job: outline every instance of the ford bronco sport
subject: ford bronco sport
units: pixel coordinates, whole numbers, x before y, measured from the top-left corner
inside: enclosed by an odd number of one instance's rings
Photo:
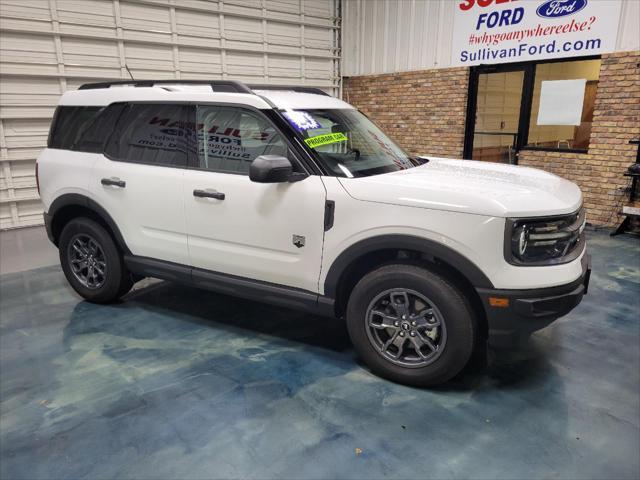
[[[89,302],[106,303],[122,297],[142,277],[154,277],[323,315],[344,317],[355,349],[373,371],[386,378],[412,385],[432,385],[448,381],[468,363],[475,349],[490,343],[505,344],[545,326],[574,308],[587,290],[590,271],[584,236],[585,217],[581,192],[575,184],[540,170],[509,165],[408,155],[354,107],[315,88],[250,86],[234,81],[126,81],[84,85],[61,96],[46,147],[36,165],[48,236],[59,249],[62,268],[71,287]]]

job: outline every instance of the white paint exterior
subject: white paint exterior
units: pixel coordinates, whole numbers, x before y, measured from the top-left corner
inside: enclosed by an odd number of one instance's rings
[[[550,173],[533,168],[487,162],[428,157],[430,162],[425,166],[362,178],[339,179],[351,196],[359,200],[412,207],[417,207],[469,214],[497,217],[520,217],[569,214],[578,210],[582,202],[581,190],[573,183]]]
[[[84,83],[115,79],[129,79],[126,64],[137,79],[231,79],[260,84],[293,84],[320,87],[337,94],[340,82],[338,41],[339,37],[338,3],[333,0],[0,0],[0,190],[0,229],[42,224],[42,206],[37,194],[34,175],[34,161],[46,143],[50,121],[61,94]]]
[[[536,215],[573,211],[582,203],[580,191],[570,183],[547,174],[552,182],[566,182],[567,192],[553,196],[548,188],[537,188],[531,185],[532,169],[479,162],[474,176],[475,182],[486,190],[501,188],[503,196],[519,189],[520,197],[511,202],[513,210],[489,208],[484,214],[478,206],[467,211],[450,207],[468,202],[472,195],[461,188],[459,174],[438,175],[439,185],[427,185],[412,177],[427,176],[431,168],[440,169],[438,160],[416,169],[418,175],[408,175],[403,187],[394,183],[397,173],[358,179],[312,176],[300,182],[280,184],[256,184],[244,176],[110,161],[102,155],[45,149],[39,159],[42,199],[47,209],[56,198],[65,193],[76,193],[88,196],[109,212],[133,254],[298,288],[322,294],[327,272],[340,253],[361,240],[387,234],[415,236],[435,241],[456,251],[478,266],[497,288],[518,289],[551,287],[572,282],[582,275],[581,258],[566,264],[543,267],[516,267],[505,262],[503,251],[505,217],[521,213]],[[333,229],[322,232],[325,198],[333,199],[338,206]],[[226,193],[225,201],[195,198],[192,190],[210,188]],[[103,186],[99,180],[112,177],[126,180],[126,188]],[[306,237],[306,247],[300,250],[291,244],[292,231]],[[496,184],[496,170],[503,170],[510,179]],[[478,189],[474,195],[478,205],[488,205]],[[409,203],[402,197],[411,190],[415,198]],[[433,196],[442,200],[443,206],[427,202]]]
[[[343,0],[342,10],[343,14],[342,31],[343,52],[342,71],[343,76],[365,75],[451,67],[451,45],[456,33],[454,29],[454,12],[461,0]],[[640,51],[640,0],[623,0],[617,33],[611,32],[616,36],[615,51]],[[524,2],[532,0],[520,0]]]
[[[581,257],[563,265],[536,267],[517,267],[506,262],[503,251],[505,224],[505,219],[490,212],[483,214],[452,210],[445,205],[439,206],[415,201],[410,204],[400,199],[404,196],[403,189],[394,185],[395,198],[391,198],[390,189],[383,189],[384,194],[376,198],[382,182],[396,174],[386,174],[378,177],[380,183],[371,185],[370,179],[375,177],[352,179],[332,177],[322,177],[327,191],[327,198],[333,199],[340,208],[336,210],[335,226],[325,234],[320,285],[324,285],[328,270],[340,253],[350,246],[362,240],[382,235],[408,235],[428,239],[451,248],[471,261],[486,275],[496,288],[513,289],[543,288],[571,283],[582,275]],[[469,198],[461,188],[458,175],[452,173],[443,185],[421,188],[417,179],[409,190],[421,190],[416,199],[437,196],[449,204],[461,204]],[[528,176],[522,167],[515,167],[508,183],[502,183],[505,193],[512,188],[528,189],[528,203],[523,197],[517,208],[523,208],[524,203],[530,204],[529,212],[533,212],[537,199],[543,192],[527,186],[529,182]],[[561,211],[568,210],[570,205],[580,205],[581,195],[576,186],[572,190],[573,196],[556,200],[554,210]],[[477,181],[487,187],[494,185],[495,176],[491,169],[486,169],[486,184],[478,176]],[[413,170],[423,170],[427,176],[433,162]],[[480,170],[488,166],[486,162],[478,162]],[[477,193],[476,198],[480,204],[483,200],[481,195]],[[498,169],[505,169],[506,165],[496,164]],[[539,209],[537,215],[545,215],[544,210]],[[364,199],[356,200],[355,195],[359,195]]]
[[[189,252],[189,264],[208,270],[294,287],[313,292],[318,292],[323,246],[325,195],[324,176],[309,176],[303,181],[281,184],[260,184],[251,181],[248,176],[205,171],[187,170],[184,175],[184,214]],[[194,189],[211,189],[225,193],[225,201],[193,197]],[[298,248],[292,244],[292,234],[305,236],[305,248]]]
[[[324,294],[324,281],[331,265],[342,252],[359,241],[387,234],[415,236],[431,240],[453,249],[476,265],[497,288],[514,289],[540,288],[568,284],[582,275],[581,258],[562,265],[539,267],[516,267],[505,261],[503,249],[506,218],[544,216],[575,212],[582,203],[581,191],[574,184],[551,174],[530,168],[490,163],[432,159],[427,164],[407,170],[369,177],[348,179],[326,176],[311,176],[299,182],[270,184],[253,183],[248,176],[112,161],[101,155],[45,148],[38,160],[42,198],[47,212],[55,199],[66,193],[81,194],[93,200],[111,215],[132,254],[206,269]],[[158,87],[105,89],[68,94],[65,99],[132,92],[141,91],[146,100],[152,94],[164,99],[183,100],[198,95],[235,97],[237,103],[246,102],[248,94],[207,94],[182,91],[168,92]],[[323,226],[325,199],[336,201],[334,227],[324,233]],[[196,198],[192,192],[197,189],[212,189],[227,195],[224,200]],[[296,98],[303,99],[311,95],[288,92],[279,95],[295,106]],[[126,188],[101,185],[103,177],[126,181]],[[291,242],[292,233],[306,237],[306,248],[297,248]],[[316,100],[329,108],[340,100],[318,95]]]
[[[273,104],[282,109],[324,109],[328,108],[333,109],[353,109],[353,106],[337,98],[333,97],[302,93],[283,91],[279,91],[255,90],[255,92],[269,99]]]

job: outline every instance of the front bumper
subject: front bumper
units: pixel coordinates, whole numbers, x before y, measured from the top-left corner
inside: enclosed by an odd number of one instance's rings
[[[491,345],[500,347],[513,345],[533,332],[545,327],[558,318],[567,314],[580,303],[583,297],[587,292],[590,278],[591,268],[590,255],[585,253],[582,258],[582,275],[574,282],[559,286],[541,289],[513,290],[485,289],[477,289],[486,313],[489,330],[489,341]]]

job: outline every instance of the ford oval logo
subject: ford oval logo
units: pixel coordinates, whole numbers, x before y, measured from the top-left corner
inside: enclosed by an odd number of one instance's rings
[[[536,12],[538,16],[545,18],[556,18],[574,14],[585,8],[587,4],[587,0],[548,0],[539,6]]]

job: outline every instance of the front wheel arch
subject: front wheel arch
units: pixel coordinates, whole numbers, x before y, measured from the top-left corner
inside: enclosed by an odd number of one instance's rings
[[[462,255],[446,246],[425,238],[403,235],[385,235],[363,240],[352,245],[339,255],[330,267],[324,283],[324,295],[335,299],[335,316],[342,317],[351,293],[355,285],[364,275],[381,266],[392,263],[402,263],[424,267],[446,277],[464,292],[475,311],[478,319],[481,334],[485,337],[489,334],[486,314],[476,288],[493,288],[493,284],[475,264]]]

